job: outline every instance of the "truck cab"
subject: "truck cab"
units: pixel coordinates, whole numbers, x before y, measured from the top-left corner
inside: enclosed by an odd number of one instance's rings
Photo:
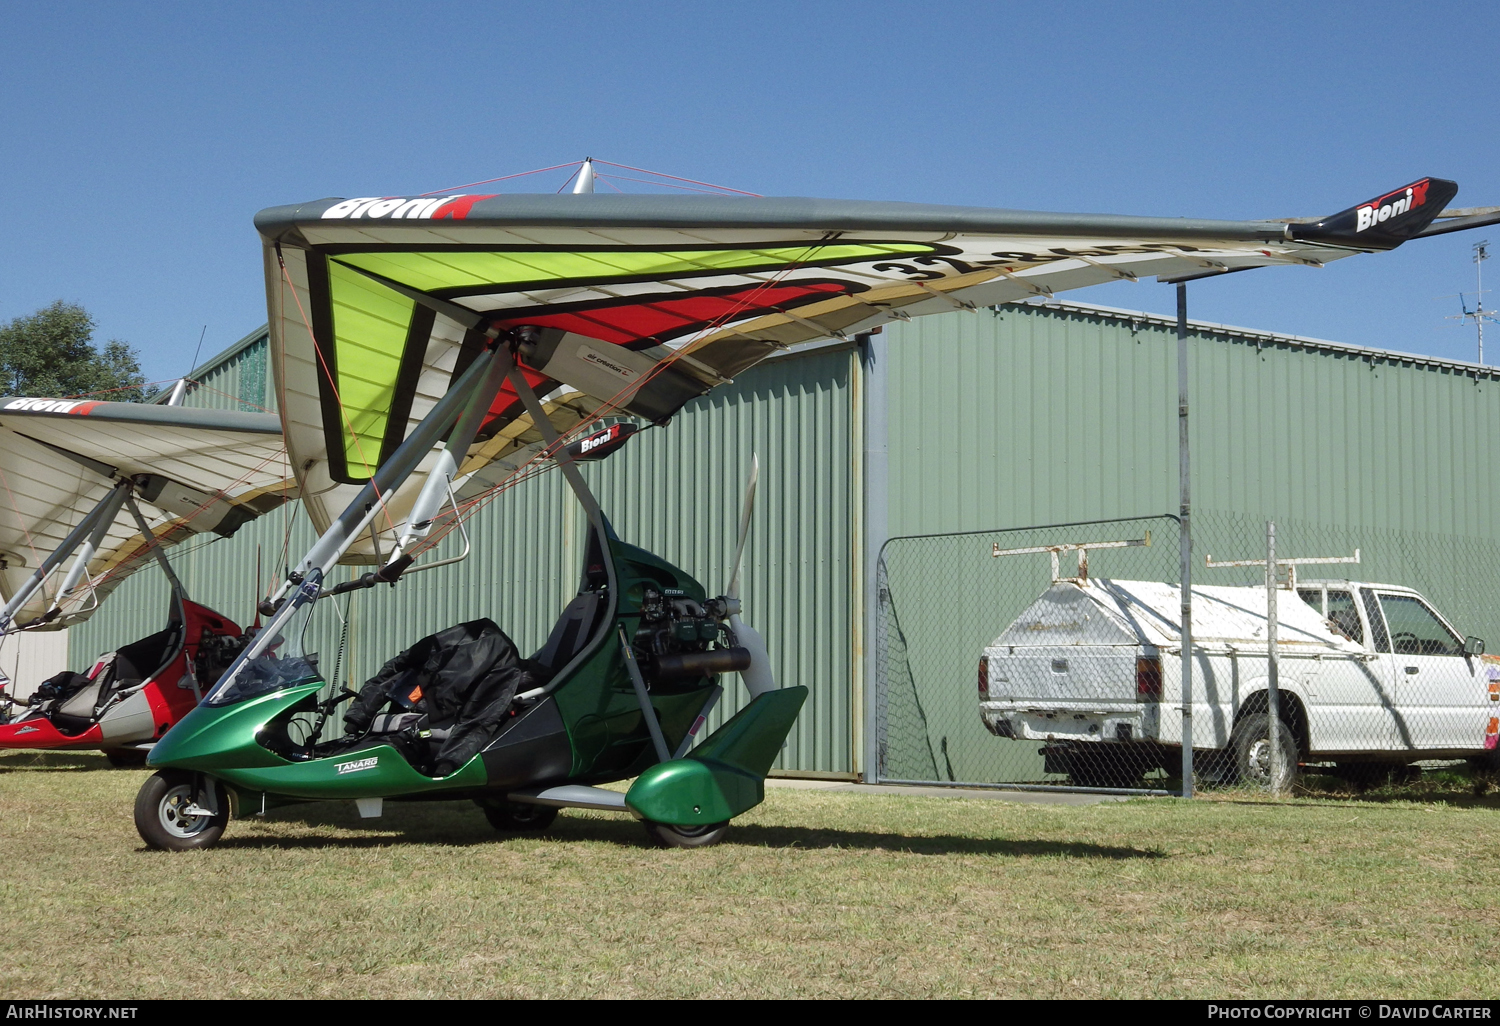
[[[1421,593],[1404,586],[1345,580],[1305,580],[1278,591],[1279,714],[1297,748],[1296,763],[1333,762],[1351,779],[1380,766],[1450,758],[1494,760],[1500,725],[1500,662],[1483,655],[1483,641],[1462,635]],[[1068,772],[1078,784],[1115,786],[1137,778],[1145,768],[1176,765],[1182,741],[1180,588],[1159,582],[1060,578],[985,649],[979,670],[980,718],[997,737],[1043,742],[1048,772]],[[1209,750],[1201,765],[1225,776],[1255,777],[1253,732],[1270,732],[1267,697],[1270,673],[1266,588],[1207,586],[1193,587],[1194,748]]]
[[[1482,657],[1484,644],[1476,638],[1466,638],[1419,592],[1403,586],[1344,580],[1298,581],[1298,598],[1323,614],[1332,627],[1364,648],[1372,685],[1334,691],[1332,677],[1309,710],[1313,722],[1330,719],[1329,713],[1337,707],[1339,719],[1360,718],[1361,724],[1347,723],[1346,728],[1358,734],[1386,738],[1391,753],[1472,754],[1477,745],[1493,751],[1497,733],[1491,707],[1500,712],[1500,665]]]

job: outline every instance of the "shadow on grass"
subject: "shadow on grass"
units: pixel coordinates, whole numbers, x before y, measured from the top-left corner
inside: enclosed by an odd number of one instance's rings
[[[1111,860],[1167,858],[1161,850],[1092,844],[1084,842],[1028,839],[966,837],[954,835],[910,835],[869,831],[747,824],[732,827],[726,841],[740,845],[779,848],[872,850],[926,855],[972,854],[977,855],[1054,856]]]
[[[293,849],[363,849],[405,844],[468,846],[525,838],[558,843],[594,842],[629,848],[650,848],[654,846],[640,823],[631,819],[561,815],[548,831],[532,833],[494,831],[478,811],[466,803],[425,803],[387,808],[384,818],[364,821],[342,805],[311,805],[274,810],[259,822],[262,832],[250,835],[241,832],[248,821],[232,822],[218,848],[236,850]],[[1051,840],[969,837],[954,835],[912,835],[871,831],[748,823],[731,825],[723,845],[780,849],[883,851],[922,855],[993,855],[1024,857],[1046,856],[1111,860],[1167,858],[1161,850]],[[358,833],[276,834],[276,827],[283,824]]]
[[[0,755],[0,774],[7,774],[27,772],[72,772],[117,771],[101,753],[84,751],[24,751],[14,750]]]

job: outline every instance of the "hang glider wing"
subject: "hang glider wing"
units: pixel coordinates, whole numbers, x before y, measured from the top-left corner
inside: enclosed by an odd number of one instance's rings
[[[806,199],[618,195],[382,197],[325,200],[262,211],[255,221],[264,239],[272,345],[287,442],[313,524],[324,530],[483,348],[487,331],[532,326],[541,334],[519,352],[528,382],[554,399],[553,419],[561,430],[605,406],[656,422],[779,350],[820,337],[850,337],[893,319],[999,304],[1125,278],[1182,278],[1283,264],[1320,265],[1352,254],[1391,249],[1425,230],[1457,189],[1451,181],[1425,179],[1316,222],[1226,221],[1067,214]],[[536,442],[513,388],[504,387],[465,465],[467,494],[504,475],[486,460],[523,461]],[[376,523],[385,539],[365,535],[344,561],[374,562],[424,481],[421,470],[391,496]]]
[[[223,537],[296,495],[286,460],[279,419],[275,415],[128,403],[0,397],[0,591],[8,601],[27,578],[122,478],[134,479],[137,504],[154,534],[167,546],[206,531]],[[48,629],[84,621],[109,592],[152,558],[131,513],[121,508],[86,570],[93,587],[76,588]],[[52,608],[61,570],[15,614],[17,624],[33,620]]]

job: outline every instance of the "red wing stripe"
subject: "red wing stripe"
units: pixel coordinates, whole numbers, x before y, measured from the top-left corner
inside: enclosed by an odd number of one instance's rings
[[[821,282],[804,285],[763,286],[724,294],[688,296],[680,299],[657,299],[647,302],[633,302],[611,307],[598,307],[583,311],[527,316],[506,323],[513,325],[524,324],[556,328],[614,344],[624,345],[647,340],[663,343],[692,332],[725,316],[742,317],[774,312],[776,307],[817,296],[842,294],[847,288],[839,283]]]

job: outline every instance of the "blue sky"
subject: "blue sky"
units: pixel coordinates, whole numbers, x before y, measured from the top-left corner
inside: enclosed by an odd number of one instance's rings
[[[1495,41],[1500,38],[1500,4],[873,3],[551,3],[304,4],[5,4],[0,24],[0,321],[62,298],[83,303],[98,319],[101,338],[119,337],[140,348],[149,378],[184,374],[204,324],[207,356],[266,320],[260,250],[250,219],[260,207],[320,197],[415,193],[592,156],[768,194],[902,200],[1052,210],[1239,218],[1324,215],[1426,174],[1458,180],[1457,206],[1500,205]],[[1192,286],[1192,316],[1462,360],[1474,358],[1474,331],[1447,320],[1458,300],[1437,298],[1475,287],[1470,248],[1485,231],[1413,243],[1395,253],[1344,260],[1322,270],[1276,267]],[[1068,295],[1108,305],[1171,312],[1170,286],[1118,283]],[[562,181],[555,172],[524,191],[552,191]],[[1500,259],[1489,277],[1500,291]]]

